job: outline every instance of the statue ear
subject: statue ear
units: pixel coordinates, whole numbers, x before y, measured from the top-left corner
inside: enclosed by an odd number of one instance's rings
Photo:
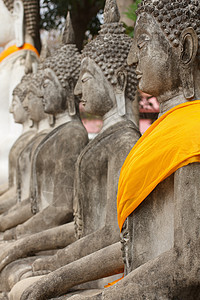
[[[67,97],[68,107],[68,111],[70,116],[74,116],[76,113],[75,101],[74,90],[74,80],[71,78],[69,78],[68,81],[68,90]]]
[[[117,83],[115,87],[116,100],[117,104],[118,112],[119,116],[124,116],[126,113],[125,92],[127,81],[127,71],[126,73],[125,69],[120,69],[118,70],[117,70],[115,75],[116,77]]]
[[[15,32],[16,46],[18,47],[22,47],[24,44],[24,6],[22,1],[20,0],[15,0],[14,3],[14,9],[13,13],[15,26]]]
[[[193,28],[189,27],[191,28],[186,28],[182,33],[180,39],[181,45],[181,49],[180,62],[181,62],[180,66],[181,68],[180,73],[182,82],[183,90],[184,95],[186,99],[192,99],[194,96],[194,86],[193,69],[192,67],[194,63],[197,54],[198,48],[198,37],[196,33]]]

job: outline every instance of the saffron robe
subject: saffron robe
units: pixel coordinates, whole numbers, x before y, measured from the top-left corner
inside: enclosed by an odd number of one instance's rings
[[[191,163],[200,161],[200,140],[199,136],[200,116],[200,100],[193,101],[181,104],[171,109],[154,122],[135,145],[129,154],[121,170],[118,187],[117,205],[118,213],[118,221],[120,229],[121,230],[125,220],[153,190],[158,184],[181,167]]]

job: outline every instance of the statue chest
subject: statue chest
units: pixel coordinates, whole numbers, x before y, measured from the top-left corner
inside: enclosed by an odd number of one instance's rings
[[[123,257],[125,264],[125,273],[128,274],[134,269],[165,252],[173,248],[174,242],[174,173],[171,176],[167,178],[157,186],[132,214],[127,218],[122,230],[123,252]]]
[[[31,170],[31,166],[33,155],[41,141],[46,135],[48,133],[45,131],[43,131],[33,138],[23,151],[21,153],[18,160],[17,169],[17,197],[18,201],[21,201],[29,197],[30,179]]]
[[[100,228],[105,224],[106,208],[108,176],[108,172],[109,156],[111,154],[107,146],[107,138],[92,144],[92,147],[85,152],[80,164],[78,166],[79,171],[78,178],[78,185],[77,190],[79,202],[81,206],[81,212],[82,218],[84,225],[84,236]]]
[[[9,155],[9,186],[14,186],[12,185],[16,184],[16,173],[17,161],[20,154],[26,146],[30,140],[34,137],[35,133],[34,131],[30,131],[21,135],[14,144],[11,149]]]

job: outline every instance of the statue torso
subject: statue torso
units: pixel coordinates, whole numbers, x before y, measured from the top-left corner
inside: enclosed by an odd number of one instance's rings
[[[35,212],[42,210],[50,204],[57,206],[64,206],[72,208],[73,188],[75,165],[78,155],[85,146],[88,140],[87,133],[81,122],[79,120],[75,120],[63,124],[56,128],[42,140],[34,156],[32,167],[31,189],[32,209]]]
[[[78,158],[76,172],[76,184],[75,188],[76,192],[75,199],[75,209],[76,215],[75,220],[77,227],[77,233],[78,237],[87,235],[103,227],[107,221],[109,212],[107,211],[108,207],[108,202],[116,202],[117,190],[117,183],[119,176],[120,169],[127,155],[140,136],[136,128],[132,122],[125,121],[115,124],[94,138],[82,152]],[[117,212],[115,211],[109,213],[116,214],[116,223],[117,221]]]
[[[124,245],[123,250],[123,258],[125,262],[125,274],[129,273],[136,268],[150,260],[155,258],[166,251],[173,248],[174,242],[174,173],[158,185],[130,216],[129,216],[124,224],[122,232]]]
[[[21,153],[18,159],[17,168],[17,201],[21,201],[24,200],[29,197],[30,180],[31,168],[31,164],[34,152],[35,152],[42,139],[45,137],[49,130],[48,129],[40,132],[35,136],[33,137],[26,147]]]
[[[16,174],[17,160],[20,154],[33,137],[35,135],[35,131],[33,130],[28,130],[30,131],[26,132],[19,137],[13,145],[9,153],[9,187],[11,187],[16,184]]]

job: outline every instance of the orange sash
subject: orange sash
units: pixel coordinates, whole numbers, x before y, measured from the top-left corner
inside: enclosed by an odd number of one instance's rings
[[[36,54],[39,58],[39,54],[36,48],[32,45],[28,43],[26,43],[21,47],[20,48],[15,45],[11,46],[3,51],[3,52],[0,53],[0,62],[1,62],[7,57],[13,53],[14,53],[20,50],[30,50],[36,53]]]
[[[153,190],[159,183],[169,176],[179,168],[193,162],[200,162],[200,100],[196,100],[178,105],[167,112],[153,123],[135,145],[127,157],[121,170],[118,187],[117,205],[118,213],[118,221],[120,229],[121,230],[125,220]]]

